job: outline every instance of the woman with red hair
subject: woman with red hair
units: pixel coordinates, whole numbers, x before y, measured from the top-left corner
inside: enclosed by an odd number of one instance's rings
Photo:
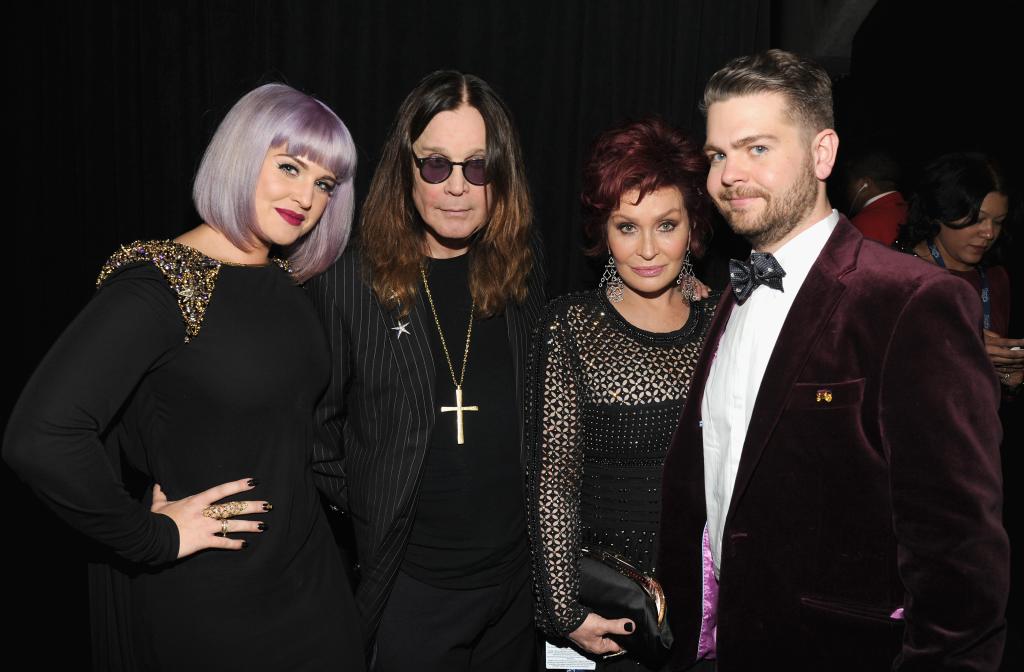
[[[693,276],[690,258],[701,254],[710,231],[710,204],[702,190],[708,166],[698,145],[660,119],[647,119],[608,130],[596,140],[584,169],[582,200],[591,255],[609,254],[605,273],[597,290],[562,297],[550,303],[533,344],[528,413],[529,436],[528,503],[539,624],[551,638],[569,638],[579,649],[596,656],[609,656],[631,648],[629,636],[637,626],[628,619],[608,619],[580,601],[580,559],[583,547],[609,549],[649,576],[655,575],[661,468],[717,301],[697,302],[702,286]],[[600,663],[601,668],[647,669],[659,661],[625,658]]]

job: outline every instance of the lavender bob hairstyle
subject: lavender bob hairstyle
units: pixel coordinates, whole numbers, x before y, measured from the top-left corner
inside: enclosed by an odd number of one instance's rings
[[[325,104],[284,84],[274,83],[258,87],[241,98],[231,109],[218,128],[205,152],[194,181],[193,201],[203,221],[224,235],[239,249],[251,249],[253,241],[261,236],[254,210],[254,196],[261,167],[270,148],[286,144],[288,153],[307,158],[331,171],[337,178],[336,185],[318,224],[306,235],[285,250],[294,278],[301,283],[326,269],[340,256],[349,238],[354,208],[354,176],[356,164],[356,149],[347,127]]]

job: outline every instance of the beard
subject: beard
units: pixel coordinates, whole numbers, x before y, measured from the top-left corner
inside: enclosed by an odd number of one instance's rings
[[[734,232],[746,238],[755,249],[761,249],[782,239],[800,223],[813,209],[817,200],[818,182],[808,156],[804,162],[796,180],[783,192],[775,194],[757,186],[744,186],[727,189],[715,196],[716,205]],[[760,197],[765,201],[765,206],[761,211],[733,210],[729,203],[729,198]]]

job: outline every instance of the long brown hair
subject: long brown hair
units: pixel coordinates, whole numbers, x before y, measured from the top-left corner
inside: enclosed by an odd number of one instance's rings
[[[526,297],[526,282],[533,263],[530,241],[532,207],[517,133],[507,107],[487,83],[478,77],[454,71],[437,71],[425,77],[403,101],[382,153],[361,212],[359,243],[367,279],[381,304],[408,314],[419,290],[421,266],[425,263],[424,227],[411,197],[414,175],[412,145],[435,115],[468,104],[480,112],[486,127],[486,170],[491,196],[489,220],[470,242],[469,286],[480,316],[487,317],[502,313],[508,301],[522,302]]]

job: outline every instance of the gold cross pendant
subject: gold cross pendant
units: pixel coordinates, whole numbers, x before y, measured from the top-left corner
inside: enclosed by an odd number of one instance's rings
[[[464,436],[463,411],[479,411],[478,406],[463,406],[462,391],[461,386],[456,386],[455,390],[456,406],[441,406],[441,412],[455,412],[457,423],[457,443],[460,445],[464,444]]]

